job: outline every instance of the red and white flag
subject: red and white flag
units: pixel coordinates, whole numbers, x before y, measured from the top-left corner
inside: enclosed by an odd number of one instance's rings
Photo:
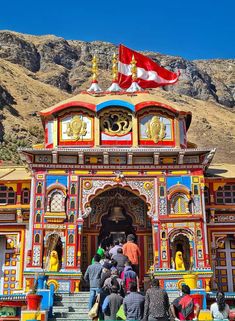
[[[122,45],[120,45],[119,48],[118,76],[118,82],[120,86],[124,89],[129,88],[132,83],[132,79],[131,64],[133,55],[136,61],[137,73],[137,78],[136,82],[138,83],[140,87],[145,88],[152,88],[174,84],[178,79],[180,73],[175,73],[168,70],[160,66],[153,61],[149,58],[141,54]]]

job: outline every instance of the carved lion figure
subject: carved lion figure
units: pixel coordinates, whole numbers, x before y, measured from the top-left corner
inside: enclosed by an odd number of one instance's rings
[[[183,258],[182,253],[181,251],[177,251],[175,257],[175,269],[178,270],[185,270],[185,268]]]
[[[51,271],[58,272],[59,266],[59,262],[58,255],[57,251],[53,250],[50,255],[49,264],[49,271]]]

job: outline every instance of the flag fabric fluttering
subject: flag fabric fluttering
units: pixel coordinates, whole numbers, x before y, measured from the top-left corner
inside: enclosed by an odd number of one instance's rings
[[[141,54],[122,45],[120,45],[119,48],[118,76],[118,82],[120,86],[124,89],[128,88],[132,85],[132,80],[131,63],[133,56],[136,61],[137,73],[137,79],[135,80],[141,88],[155,88],[161,86],[171,85],[177,82],[180,74],[179,72],[177,73],[172,72],[160,66],[149,58]]]

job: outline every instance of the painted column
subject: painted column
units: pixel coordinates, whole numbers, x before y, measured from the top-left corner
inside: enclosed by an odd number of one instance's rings
[[[159,249],[159,242],[158,227],[158,223],[157,221],[153,219],[152,221],[152,225],[153,241],[153,246],[154,264],[154,269],[159,268],[160,266]]]
[[[205,261],[207,268],[209,265],[209,260],[208,243],[207,231],[206,220],[205,202],[204,190],[204,186],[205,188],[204,182],[200,184],[201,188],[201,194],[202,206],[203,224],[203,231],[205,247]]]
[[[78,220],[77,241],[77,268],[80,273],[81,269],[81,253],[82,243],[81,245],[82,241],[82,232],[83,220],[84,219],[80,218]]]
[[[31,259],[32,261],[32,245],[33,231],[34,213],[35,195],[35,172],[33,172],[32,175],[31,183],[30,198],[30,212],[29,223],[28,232],[26,236],[26,242],[25,261],[27,266],[32,264]]]

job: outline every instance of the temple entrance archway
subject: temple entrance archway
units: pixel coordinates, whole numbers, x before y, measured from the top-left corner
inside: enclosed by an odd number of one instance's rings
[[[125,238],[129,234],[134,234],[138,245],[141,249],[142,255],[140,262],[140,278],[143,277],[153,263],[153,252],[152,229],[151,218],[147,215],[148,211],[148,205],[145,199],[133,191],[122,186],[114,186],[103,190],[98,193],[91,198],[89,203],[91,210],[88,216],[84,220],[82,242],[82,253],[86,252],[88,255],[82,257],[81,268],[84,271],[98,247],[99,243],[104,243],[101,245],[108,245],[117,238]]]
[[[102,243],[103,247],[108,246],[115,240],[119,238],[126,239],[127,234],[134,234],[136,237],[136,231],[139,226],[144,226],[147,209],[146,203],[139,197],[133,193],[129,191],[119,187],[115,187],[115,188],[105,191],[96,197],[91,201],[92,214],[97,216],[97,220],[99,224],[100,229],[99,230],[98,243]]]

